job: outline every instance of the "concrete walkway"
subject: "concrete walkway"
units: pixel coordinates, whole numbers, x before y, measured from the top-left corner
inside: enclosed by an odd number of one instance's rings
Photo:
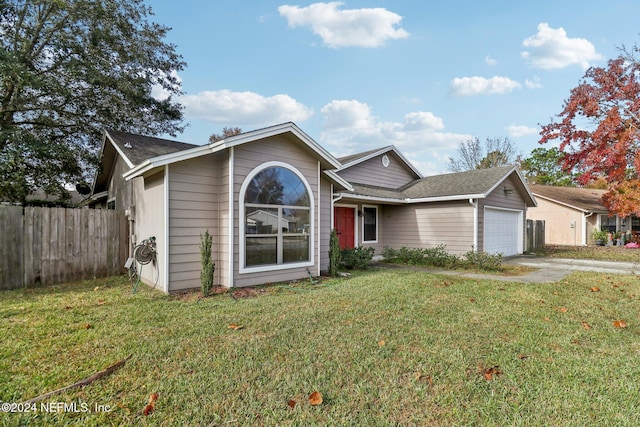
[[[640,275],[640,263],[602,261],[579,259],[571,259],[528,256],[517,256],[505,259],[502,264],[509,265],[518,265],[535,268],[536,270],[525,275],[517,276],[503,276],[487,274],[465,273],[456,271],[406,266],[382,263],[375,263],[375,265],[387,268],[399,268],[420,271],[428,271],[435,274],[452,275],[469,278],[528,283],[547,283],[560,281],[573,271],[588,271],[604,273]]]

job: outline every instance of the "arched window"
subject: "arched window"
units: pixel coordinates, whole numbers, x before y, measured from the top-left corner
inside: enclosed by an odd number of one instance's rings
[[[299,263],[309,263],[312,259],[312,247],[313,211],[311,191],[304,177],[291,166],[277,162],[269,162],[256,169],[248,176],[243,184],[240,195],[242,204],[241,213],[244,222],[241,237],[244,244],[244,262],[242,267],[253,271],[257,268],[271,266],[286,268]]]

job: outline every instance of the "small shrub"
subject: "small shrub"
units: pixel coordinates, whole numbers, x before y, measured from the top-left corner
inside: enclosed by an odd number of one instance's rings
[[[329,273],[332,277],[337,275],[341,260],[341,251],[339,245],[339,241],[336,230],[334,229],[330,233],[329,250]]]
[[[392,262],[395,261],[398,256],[398,250],[388,246],[385,246],[382,251],[382,255],[386,261]]]
[[[446,251],[445,245],[441,244],[433,248],[409,248],[404,246],[397,250],[386,246],[383,251],[383,255],[387,261],[403,264],[425,266],[431,266],[452,268],[456,266],[460,260],[456,255],[450,254]]]
[[[485,271],[500,271],[502,268],[502,263],[503,255],[499,253],[497,254],[491,254],[484,252],[479,252],[471,250],[464,255],[467,263],[471,265],[479,268]]]
[[[433,266],[442,267],[453,268],[459,263],[460,259],[455,255],[448,253],[444,244],[440,244],[435,247],[431,248],[427,248],[422,250],[426,263]]]
[[[374,255],[375,249],[371,247],[364,247],[360,246],[353,249],[343,249],[341,252],[342,265],[349,269],[366,269],[371,261]]]
[[[212,259],[212,254],[211,250],[212,246],[212,237],[207,229],[205,234],[200,236],[200,248],[202,269],[201,272],[201,289],[204,296],[208,296],[213,286],[214,273],[215,269],[215,264]]]

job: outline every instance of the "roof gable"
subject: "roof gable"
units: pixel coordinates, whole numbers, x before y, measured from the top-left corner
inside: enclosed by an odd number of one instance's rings
[[[417,203],[440,201],[462,200],[472,198],[486,198],[500,185],[511,176],[515,176],[518,183],[519,190],[528,206],[536,206],[535,198],[528,188],[523,178],[515,166],[507,166],[494,168],[431,176],[416,180],[398,189],[394,190],[363,185],[354,185],[354,190],[348,197],[361,198],[386,202]]]
[[[533,184],[530,187],[533,194],[538,197],[575,209],[587,212],[591,211],[596,212],[609,212],[602,202],[602,198],[607,191],[606,190],[570,187],[562,187]]]
[[[450,196],[473,196],[486,195],[500,182],[509,174],[514,170],[514,166],[505,166],[486,169],[480,169],[469,171],[429,176],[413,182],[409,184],[402,189],[405,194],[412,198],[424,198]]]
[[[162,166],[180,161],[186,160],[208,154],[217,152],[240,145],[258,141],[270,137],[278,135],[289,134],[293,135],[298,141],[310,149],[321,161],[326,169],[333,169],[340,166],[339,161],[301,130],[293,122],[287,122],[282,124],[234,135],[212,143],[202,146],[190,146],[194,148],[157,156],[147,159],[133,168],[132,170],[125,174],[125,179],[130,179]]]
[[[339,158],[341,165],[335,172],[339,172],[360,164],[381,155],[392,152],[400,159],[406,169],[416,178],[422,178],[422,174],[411,163],[394,145],[367,151]]]

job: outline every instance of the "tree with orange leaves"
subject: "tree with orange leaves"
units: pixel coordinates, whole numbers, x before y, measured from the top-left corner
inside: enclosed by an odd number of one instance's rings
[[[630,50],[622,48],[620,57],[609,60],[606,68],[594,67],[588,69],[578,86],[571,90],[570,95],[556,121],[542,127],[540,144],[556,140],[560,141],[559,149],[563,154],[563,168],[568,171],[576,169],[581,172],[577,180],[581,184],[585,185],[596,179],[605,179],[609,189],[602,201],[610,211],[622,216],[640,215],[640,61],[636,58],[640,53],[640,48],[635,46]]]

